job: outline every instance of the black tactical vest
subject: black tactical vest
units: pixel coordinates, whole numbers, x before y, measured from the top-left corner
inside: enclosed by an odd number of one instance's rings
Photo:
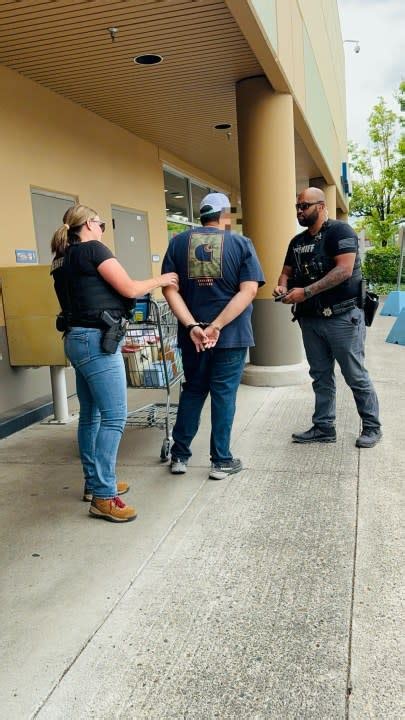
[[[338,221],[325,221],[321,229],[315,236],[311,236],[309,232],[300,235],[293,247],[294,262],[293,269],[293,276],[288,287],[305,287],[315,282],[323,277],[335,267],[335,263],[332,257],[327,252],[327,241],[329,234],[333,233]],[[361,299],[361,284],[362,278],[360,257],[357,250],[352,276],[342,283],[307,300],[296,307],[297,315],[310,315],[319,314],[324,308],[352,298]]]
[[[56,293],[64,316],[69,326],[97,327],[104,328],[105,326],[100,317],[103,311],[107,310],[114,318],[130,317],[131,311],[135,304],[135,300],[123,297],[108,284],[96,270],[93,274],[84,274],[80,267],[80,244],[68,247],[64,256],[53,261],[51,268]]]

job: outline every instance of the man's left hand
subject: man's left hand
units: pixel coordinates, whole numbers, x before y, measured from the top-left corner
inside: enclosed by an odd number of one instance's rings
[[[206,333],[202,328],[197,325],[191,329],[190,334],[190,338],[194,344],[197,352],[203,351],[207,348],[208,340]]]
[[[305,301],[304,288],[293,288],[288,292],[286,296],[282,301],[282,303],[287,304],[297,304]]]
[[[220,336],[220,331],[216,328],[211,325],[208,325],[205,329],[205,333],[208,340],[206,347],[209,349],[215,346]]]

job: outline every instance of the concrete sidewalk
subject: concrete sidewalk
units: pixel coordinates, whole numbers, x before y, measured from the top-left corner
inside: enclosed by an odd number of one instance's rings
[[[119,477],[132,483],[130,498],[140,510],[137,522],[122,526],[91,520],[80,498],[81,475],[75,440],[76,423],[63,427],[36,425],[2,441],[0,452],[1,517],[0,534],[0,600],[1,614],[0,715],[3,720],[87,720],[244,719],[399,720],[405,717],[401,694],[403,553],[399,527],[404,505],[399,491],[405,472],[405,348],[384,343],[394,318],[378,317],[368,336],[368,365],[380,399],[385,438],[374,449],[358,451],[353,445],[360,427],[351,393],[340,380],[338,392],[338,441],[336,445],[302,446],[290,443],[291,431],[309,428],[313,402],[311,385],[272,389],[241,386],[234,435],[234,452],[244,460],[244,472],[221,482],[207,481],[209,425],[206,411],[187,476],[173,477],[158,460],[163,433],[156,429],[127,428],[119,452]],[[145,391],[129,391],[133,407],[142,403]]]

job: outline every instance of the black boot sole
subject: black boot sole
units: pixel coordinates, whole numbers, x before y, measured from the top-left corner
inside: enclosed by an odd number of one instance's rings
[[[292,442],[300,444],[322,443],[336,443],[336,437],[322,437],[311,439],[301,439],[294,437],[292,437]]]

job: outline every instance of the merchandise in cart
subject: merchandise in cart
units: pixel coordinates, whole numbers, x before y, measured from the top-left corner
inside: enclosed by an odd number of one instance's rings
[[[177,414],[177,404],[171,403],[171,389],[183,379],[181,354],[177,346],[177,321],[166,301],[156,301],[148,296],[137,300],[133,319],[128,325],[122,349],[125,364],[128,386],[136,388],[166,390],[166,403],[152,403],[129,412],[127,418],[127,426],[157,427],[165,430],[165,436],[161,449],[160,458],[162,462],[169,458],[172,441],[171,431]]]

